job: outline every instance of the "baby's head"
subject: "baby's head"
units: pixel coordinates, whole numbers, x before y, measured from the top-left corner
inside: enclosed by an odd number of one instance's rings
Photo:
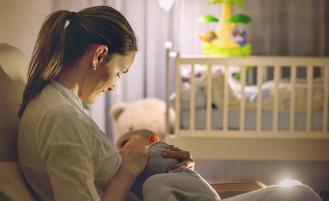
[[[116,142],[116,146],[120,149],[124,148],[131,149],[143,149],[141,150],[149,149],[150,153],[149,159],[143,172],[137,177],[133,186],[131,190],[134,194],[142,200],[143,196],[142,195],[143,185],[146,179],[151,176],[155,174],[163,173],[167,172],[169,166],[173,165],[178,163],[177,159],[171,158],[163,158],[162,153],[168,146],[165,142],[160,142],[160,137],[153,132],[149,130],[136,130],[123,134]]]
[[[160,137],[153,132],[149,130],[136,130],[123,134],[116,142],[116,146],[120,149],[124,148],[131,149],[143,149],[141,150],[149,149],[150,156],[145,168],[143,172],[137,177],[133,186],[131,190],[134,194],[142,200],[143,196],[142,197],[143,185],[147,178],[155,174],[163,173],[167,172],[169,166],[173,165],[178,163],[177,159],[171,158],[163,158],[162,153],[168,146],[165,142],[160,142]]]
[[[120,149],[124,147],[126,148],[133,149],[144,149],[148,147],[151,143],[159,141],[159,139],[157,135],[153,132],[149,130],[144,129],[142,130],[137,130],[126,133],[119,137],[119,138],[116,142],[116,146]]]

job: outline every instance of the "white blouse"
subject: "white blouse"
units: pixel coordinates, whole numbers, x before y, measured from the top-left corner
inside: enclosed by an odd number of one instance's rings
[[[91,118],[83,111],[81,100],[65,87],[54,81],[53,81],[42,90],[41,94],[31,101],[28,105],[21,119],[19,126],[18,148],[19,164],[22,172],[29,185],[32,189],[36,200],[48,201],[51,200],[62,201],[66,200],[75,201],[95,201],[99,200],[107,183],[114,175],[118,169],[121,163],[121,158],[116,146],[109,141]]]

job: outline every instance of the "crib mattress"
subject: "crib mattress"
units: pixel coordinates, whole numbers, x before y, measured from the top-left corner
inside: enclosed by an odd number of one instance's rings
[[[206,129],[206,108],[195,108],[195,129]],[[240,120],[240,111],[233,110],[228,112],[228,130],[239,130]],[[217,130],[222,129],[223,125],[223,111],[213,108],[211,112],[212,120],[212,129]],[[262,116],[261,129],[266,131],[273,130],[273,111],[262,111]],[[256,130],[256,119],[257,115],[256,111],[245,111],[245,130]],[[288,131],[290,122],[290,114],[286,112],[280,112],[278,115],[278,131]],[[295,121],[294,123],[296,131],[305,131],[307,123],[306,118],[306,112],[299,112],[295,114]],[[321,131],[322,127],[322,117],[323,119],[322,111],[313,111],[312,114],[311,131]],[[190,112],[189,108],[182,108],[180,116],[180,127],[183,129],[190,129]]]

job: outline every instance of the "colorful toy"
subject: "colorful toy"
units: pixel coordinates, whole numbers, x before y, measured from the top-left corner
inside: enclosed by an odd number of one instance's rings
[[[247,41],[247,36],[246,31],[239,25],[249,23],[253,20],[249,16],[242,14],[232,15],[232,6],[244,6],[245,4],[244,0],[208,0],[209,3],[216,4],[220,3],[224,5],[222,5],[221,17],[219,20],[217,17],[210,15],[206,15],[199,18],[198,17],[198,21],[204,23],[211,23],[218,22],[219,24],[217,29],[204,34],[199,35],[202,41],[202,50],[205,55],[212,56],[245,56],[250,55],[252,51],[252,47]]]

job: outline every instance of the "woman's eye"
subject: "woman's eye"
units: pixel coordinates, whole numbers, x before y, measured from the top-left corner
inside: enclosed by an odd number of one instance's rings
[[[126,140],[122,142],[120,148],[122,148],[127,144],[128,140]]]

